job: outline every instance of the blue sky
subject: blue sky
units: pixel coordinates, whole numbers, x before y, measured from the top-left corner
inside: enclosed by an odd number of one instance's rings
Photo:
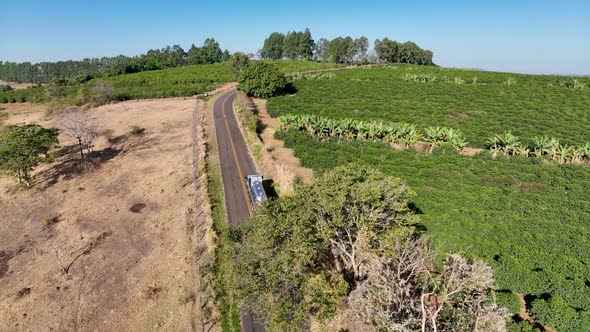
[[[353,37],[367,36],[371,42],[384,37],[400,41],[410,40],[434,52],[434,61],[442,66],[533,73],[590,74],[590,1],[499,0],[445,1],[307,1],[161,1],[147,0],[137,1],[113,0],[91,1],[47,1],[18,0],[2,4],[0,11],[0,61],[51,61],[122,54],[134,55],[167,45],[179,44],[186,49],[193,43],[201,45],[205,38],[212,36],[225,48],[234,51],[256,52],[262,45],[264,38],[273,31],[285,32],[309,27],[315,39],[349,35]]]

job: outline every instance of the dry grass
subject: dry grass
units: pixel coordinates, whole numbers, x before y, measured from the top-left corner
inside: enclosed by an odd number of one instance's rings
[[[279,126],[277,118],[271,118],[266,109],[266,100],[254,98],[253,101],[257,111],[259,120],[263,125],[264,129],[259,135],[260,140],[263,147],[261,157],[261,167],[264,173],[274,180],[279,186],[281,194],[288,194],[292,192],[292,185],[295,180],[308,184],[312,182],[314,177],[313,170],[301,166],[299,159],[294,154],[293,150],[284,147],[283,141],[274,138],[274,134]]]
[[[194,301],[187,300],[192,290],[198,292],[198,271],[195,267],[194,249],[198,241],[193,234],[195,215],[192,165],[191,120],[195,99],[174,99],[124,102],[95,108],[98,123],[105,132],[97,141],[93,167],[81,167],[73,148],[74,144],[67,136],[60,136],[62,156],[51,166],[37,169],[38,183],[30,190],[14,190],[14,180],[0,177],[0,317],[0,330],[63,331],[71,330],[126,331],[148,331],[153,330],[192,331],[200,318],[200,310]],[[54,125],[58,118],[46,120],[45,106],[28,104],[2,105],[10,115],[6,123],[37,122],[43,125]],[[57,256],[67,265],[78,257],[66,275],[61,271]],[[134,125],[145,129],[142,135],[133,135],[130,130]]]

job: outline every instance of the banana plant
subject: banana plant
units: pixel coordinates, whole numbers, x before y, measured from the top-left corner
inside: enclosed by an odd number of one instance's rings
[[[545,136],[537,137],[537,136],[533,138],[533,152],[535,156],[540,157],[547,155],[552,151],[555,145],[556,140],[552,138]]]
[[[585,145],[580,148],[581,150],[582,159],[590,162],[590,143],[586,143]]]
[[[556,157],[557,161],[561,163],[565,163],[569,161],[571,161],[573,152],[570,146],[564,145],[559,145],[556,150]]]
[[[460,151],[467,146],[468,142],[465,139],[461,131],[457,129],[449,128],[444,128],[444,130],[443,130],[446,141],[447,142],[454,146],[454,147]]]
[[[430,127],[424,128],[424,139],[430,146],[429,152],[431,153],[438,144],[438,143],[442,141],[443,135],[443,130],[445,130],[441,127],[436,127],[432,126]]]

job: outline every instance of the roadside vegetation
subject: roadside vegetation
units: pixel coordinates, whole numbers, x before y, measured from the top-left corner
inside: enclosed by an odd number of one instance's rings
[[[294,81],[295,95],[281,96],[269,99],[267,106],[270,114],[274,117],[290,114],[308,114],[335,119],[348,118],[365,121],[403,122],[414,124],[420,128],[443,126],[460,130],[471,147],[486,148],[491,137],[508,132],[519,138],[524,146],[533,146],[535,137],[553,137],[565,146],[582,146],[588,142],[590,93],[589,78],[525,75],[407,65],[389,65],[378,67],[366,67],[330,73],[330,79],[302,79]]]
[[[321,324],[332,320],[343,304],[347,304],[349,315],[353,316],[358,330],[399,331],[459,331],[472,330],[505,331],[506,309],[500,308],[489,294],[494,282],[491,268],[481,260],[469,261],[457,253],[439,254],[437,265],[437,252],[430,249],[421,234],[418,215],[413,210],[414,193],[399,178],[386,175],[370,167],[344,165],[325,172],[312,186],[297,186],[294,195],[265,202],[240,229],[240,235],[236,240],[236,258],[239,294],[242,305],[262,320],[269,331],[292,331],[310,328],[310,316]]]
[[[554,163],[547,164],[536,158],[493,156],[491,152],[485,151],[473,157],[461,156],[454,148],[438,147],[430,154],[417,153],[411,150],[393,150],[384,143],[365,141],[347,142],[335,139],[320,141],[301,132],[291,130],[278,133],[278,137],[293,149],[304,165],[321,174],[341,165],[359,165],[376,167],[385,174],[402,178],[417,194],[413,201],[428,234],[435,246],[445,251],[466,252],[469,258],[482,258],[494,268],[497,290],[524,296],[530,314],[536,322],[564,331],[580,331],[590,329],[590,287],[588,281],[590,270],[585,263],[590,260],[587,248],[590,235],[587,223],[590,218],[590,176],[586,166]]]

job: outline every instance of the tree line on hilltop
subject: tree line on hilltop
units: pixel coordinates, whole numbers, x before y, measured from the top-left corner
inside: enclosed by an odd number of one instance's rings
[[[329,62],[353,64],[382,63],[405,63],[423,65],[433,65],[433,51],[421,49],[416,43],[410,41],[402,43],[386,38],[375,40],[372,53],[370,49],[368,38],[364,36],[354,39],[350,36],[342,37],[337,37],[331,40],[320,38],[316,43],[313,39],[309,28],[302,32],[291,31],[286,34],[273,32],[265,40],[263,46],[259,51],[259,58],[277,60],[281,59],[300,60],[313,60],[321,62]]]
[[[69,80],[80,83],[99,76],[109,76],[175,67],[192,64],[211,64],[229,60],[231,56],[228,50],[222,51],[218,42],[211,38],[207,38],[201,48],[192,44],[189,50],[185,51],[180,45],[167,46],[160,49],[153,49],[142,55],[131,57],[121,55],[113,57],[89,58],[78,61],[43,62],[34,64],[30,62],[17,63],[0,61],[0,79],[7,81],[34,83],[45,83],[55,80]]]

